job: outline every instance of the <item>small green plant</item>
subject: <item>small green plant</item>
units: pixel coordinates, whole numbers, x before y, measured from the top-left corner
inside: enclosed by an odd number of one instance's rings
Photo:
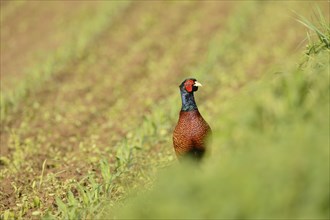
[[[307,48],[306,54],[309,55],[317,54],[318,53],[322,50],[326,49],[330,50],[330,26],[329,22],[322,13],[319,7],[316,7],[314,16],[317,21],[317,23],[315,23],[302,16],[298,16],[301,18],[297,20],[297,21],[305,26],[311,31],[312,31],[312,34],[308,33],[307,34],[308,43]],[[320,41],[317,41],[313,40],[313,35],[316,35],[319,40]]]
[[[57,213],[53,214],[49,213],[46,215],[49,217],[58,217],[66,219],[83,219],[90,218],[97,215],[104,202],[108,199],[111,193],[113,180],[113,175],[111,175],[110,166],[108,162],[104,159],[99,162],[100,165],[101,179],[97,178],[93,173],[84,178],[78,183],[74,185],[74,189],[70,189],[65,197],[64,196],[65,202],[60,197],[56,197],[56,202],[58,209]]]

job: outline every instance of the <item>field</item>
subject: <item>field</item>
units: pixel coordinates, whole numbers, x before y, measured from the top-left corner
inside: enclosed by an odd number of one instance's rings
[[[329,219],[329,119],[329,67],[330,53],[329,2],[322,1],[95,1],[1,1],[1,94],[0,219],[41,218],[49,219],[188,218],[315,219]],[[172,132],[177,120],[181,104],[178,86],[187,77],[195,77],[204,85],[195,95],[200,112],[213,129],[213,135],[208,155],[200,166],[178,163],[172,147]]]

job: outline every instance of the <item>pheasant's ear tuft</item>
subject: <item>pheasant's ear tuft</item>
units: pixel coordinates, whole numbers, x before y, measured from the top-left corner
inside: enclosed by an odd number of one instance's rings
[[[190,93],[193,91],[193,86],[195,82],[193,81],[195,80],[189,79],[185,81],[184,86],[186,91]]]

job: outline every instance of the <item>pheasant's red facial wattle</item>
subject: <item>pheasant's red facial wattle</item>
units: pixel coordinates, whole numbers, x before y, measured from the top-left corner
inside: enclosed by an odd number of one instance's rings
[[[195,82],[192,80],[187,80],[184,84],[185,90],[190,93],[191,92],[193,91],[193,86]]]

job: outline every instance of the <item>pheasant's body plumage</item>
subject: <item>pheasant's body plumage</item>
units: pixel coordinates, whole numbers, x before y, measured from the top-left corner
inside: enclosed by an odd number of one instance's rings
[[[201,159],[206,151],[206,140],[211,132],[211,128],[203,118],[198,110],[194,97],[193,92],[198,90],[197,86],[202,86],[194,79],[186,79],[180,86],[181,95],[182,99],[182,107],[180,113],[178,122],[174,130],[173,135],[173,143],[176,154],[179,159],[183,157],[190,156],[196,159]]]
[[[180,111],[180,115],[178,123],[176,127],[173,134],[173,141],[174,147],[176,154],[179,158],[185,155],[190,155],[197,158],[202,158],[205,151],[205,147],[206,143],[205,143],[207,136],[211,130],[209,126],[206,122],[201,115],[198,110],[194,110],[190,111]]]

